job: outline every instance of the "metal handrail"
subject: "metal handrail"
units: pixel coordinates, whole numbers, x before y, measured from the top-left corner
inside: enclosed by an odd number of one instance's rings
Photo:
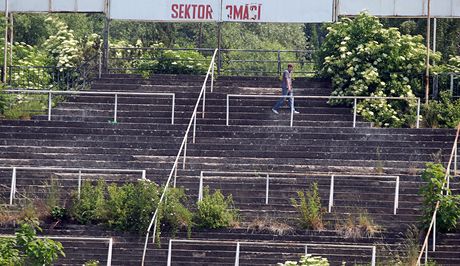
[[[44,170],[60,172],[78,172],[78,198],[80,198],[82,179],[82,173],[85,172],[93,173],[98,172],[126,173],[141,173],[141,179],[144,180],[146,179],[146,170],[136,169],[108,169],[76,168],[69,168],[47,167],[20,166],[2,167],[1,165],[0,170],[12,170],[11,187],[10,194],[9,205],[13,205],[13,201],[17,192],[17,170]]]
[[[265,198],[265,204],[269,204],[269,196],[270,178],[276,175],[303,176],[307,175],[307,173],[292,173],[286,172],[282,173],[270,172],[250,172],[232,171],[234,172],[226,171],[201,171],[200,174],[198,198],[200,202],[203,198],[203,185],[205,174],[220,174],[243,175],[255,175],[257,178],[266,180]],[[395,186],[394,209],[393,213],[395,216],[399,207],[399,198],[400,176],[392,175],[373,175],[351,174],[345,174],[320,173],[316,174],[309,174],[315,176],[331,177],[330,188],[329,200],[328,207],[328,212],[330,212],[333,206],[334,196],[334,181],[335,177],[347,177],[370,178],[388,178],[395,179]],[[225,178],[240,178],[240,176],[228,176]],[[209,179],[213,178],[212,176],[208,176]]]
[[[156,229],[159,210],[166,196],[166,193],[170,185],[173,175],[174,175],[173,187],[177,186],[176,185],[177,169],[181,154],[183,153],[183,168],[185,169],[186,156],[187,148],[187,144],[190,132],[193,125],[193,143],[195,143],[196,129],[196,122],[197,118],[198,108],[202,98],[202,117],[204,118],[205,113],[206,87],[207,81],[211,75],[211,92],[213,92],[214,72],[215,59],[217,54],[217,49],[215,49],[214,53],[212,58],[201,90],[196,103],[182,142],[171,170],[165,185],[157,207],[152,218],[147,230],[143,252],[141,265],[144,265],[148,242],[149,236],[153,225],[153,238],[152,242],[154,243],[156,235]]]
[[[108,246],[107,262],[106,266],[111,266],[112,261],[113,245],[113,238],[107,238],[87,237],[78,237],[58,236],[37,236],[37,238],[42,239],[64,240],[68,240],[89,241],[107,241],[109,245]],[[0,238],[14,238],[17,236],[15,235],[1,235],[0,233]]]
[[[436,203],[432,218],[425,238],[420,252],[417,261],[417,266],[421,266],[421,259],[424,253],[425,255],[425,266],[428,261],[428,247],[429,243],[428,242],[432,230],[433,232],[433,252],[435,251],[436,245],[436,216],[440,206],[440,199]],[[447,165],[443,183],[441,189],[441,193],[443,196],[445,188],[449,189],[449,182],[451,170],[452,163],[454,163],[454,176],[456,173],[457,167],[457,154],[458,142],[460,131],[460,123],[457,127],[456,137],[455,138],[450,157]]]
[[[154,93],[138,92],[134,92],[100,91],[67,91],[45,90],[40,90],[18,89],[1,90],[0,93],[15,93],[38,94],[48,94],[48,121],[51,121],[52,99],[52,95],[114,95],[114,118],[113,122],[117,124],[118,102],[118,96],[167,96],[172,97],[171,109],[171,124],[174,124],[175,114],[175,93]]]
[[[356,126],[357,120],[357,100],[375,100],[379,99],[396,100],[417,100],[417,117],[416,128],[419,128],[420,124],[420,114],[421,102],[419,97],[384,97],[362,96],[292,96],[266,95],[244,94],[227,94],[226,109],[226,125],[229,126],[230,106],[230,98],[271,98],[290,98],[293,106],[295,99],[350,99],[354,100],[353,124],[353,128],[357,127]],[[291,108],[290,117],[290,127],[293,127],[294,113],[294,108]]]
[[[171,266],[172,256],[172,246],[173,242],[192,243],[197,243],[224,244],[236,244],[235,261],[235,266],[239,266],[240,246],[243,245],[249,245],[253,246],[258,245],[272,246],[276,246],[305,247],[305,254],[309,253],[308,252],[308,247],[326,247],[339,248],[362,249],[371,249],[372,254],[371,257],[371,266],[376,266],[376,246],[362,245],[333,244],[324,243],[313,243],[309,244],[305,243],[279,242],[269,242],[235,241],[195,240],[188,239],[170,239],[168,247],[167,266]]]

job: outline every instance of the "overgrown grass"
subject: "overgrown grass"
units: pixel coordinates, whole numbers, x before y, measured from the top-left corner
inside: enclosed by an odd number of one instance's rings
[[[302,228],[308,229],[319,230],[323,230],[325,227],[323,220],[323,214],[325,213],[325,209],[321,205],[321,200],[319,194],[318,184],[315,181],[307,192],[302,191],[298,191],[297,194],[298,200],[294,198],[291,198],[291,203],[293,207],[297,210],[299,216],[298,220],[299,224]]]
[[[363,211],[356,215],[348,215],[348,217],[342,221],[338,221],[335,226],[335,230],[337,230],[339,234],[345,238],[349,238],[356,239],[366,237],[373,237],[377,233],[381,232],[382,228],[374,222],[367,212],[368,211]]]

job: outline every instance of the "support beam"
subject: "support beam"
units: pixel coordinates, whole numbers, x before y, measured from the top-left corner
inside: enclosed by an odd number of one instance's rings
[[[8,50],[8,35],[9,21],[8,0],[5,0],[5,24],[4,43],[4,56],[2,81],[5,85],[7,78],[7,70]]]
[[[105,18],[104,24],[103,41],[102,64],[102,69],[103,73],[107,73],[108,71],[109,51],[109,46],[110,26],[110,19],[107,15]]]
[[[430,65],[430,52],[431,32],[431,0],[428,0],[428,4],[427,23],[427,30],[426,41],[427,45],[426,62],[425,85],[425,104],[428,104],[429,100],[430,79],[429,67]]]

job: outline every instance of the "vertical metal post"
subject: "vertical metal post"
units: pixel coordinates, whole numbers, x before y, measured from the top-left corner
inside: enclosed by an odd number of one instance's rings
[[[428,104],[429,99],[430,75],[429,68],[430,54],[430,50],[431,44],[430,46],[431,32],[431,0],[428,0],[427,5],[427,31],[426,40],[427,44],[426,55],[426,63],[425,82],[426,82],[425,87],[425,103]]]
[[[436,248],[436,217],[437,215],[434,216],[433,231],[433,240],[432,244],[433,246],[432,251],[435,252]]]
[[[195,144],[196,132],[196,112],[193,119],[193,139],[192,137],[193,144]]]
[[[5,21],[6,21],[5,25],[4,44],[4,54],[3,71],[2,82],[5,83],[6,83],[7,77],[7,67],[8,49],[8,26],[9,28],[8,21],[9,12],[8,8],[9,4],[8,5],[8,0],[5,0]]]
[[[372,257],[371,266],[375,266],[376,264],[376,248],[377,247],[373,246],[372,251]]]
[[[212,60],[212,65],[211,80],[211,93],[213,92],[214,80],[215,64],[215,56]]]
[[[425,249],[425,265],[427,265],[428,261],[428,241]]]
[[[203,197],[203,171],[200,172],[199,188],[198,197],[198,201],[202,201]]]
[[[353,128],[357,127],[356,126],[357,114],[357,98],[355,98],[354,101],[354,108],[353,123]]]
[[[417,115],[416,124],[416,128],[420,128],[420,117],[421,101],[419,97],[417,100]]]
[[[117,116],[118,100],[118,94],[115,94],[114,109],[114,121],[112,122],[117,123]]]
[[[171,266],[172,254],[172,239],[169,240],[168,250],[167,265],[167,266]]]
[[[177,177],[178,165],[177,161],[174,166],[174,188],[176,183]]]
[[[186,161],[187,145],[188,140],[188,136],[186,136],[184,146],[183,162],[183,170],[185,170]]]
[[[175,94],[173,94],[172,97],[172,104],[171,119],[171,124],[174,124],[175,116]]]
[[[457,176],[457,163],[458,147],[458,142],[456,142],[455,144],[454,161],[454,176]],[[448,185],[449,183],[449,181],[450,177],[446,178],[448,179]],[[449,188],[449,185],[448,186],[447,188]]]
[[[395,198],[394,207],[394,215],[396,215],[398,207],[399,207],[399,183],[400,179],[398,175],[396,178]]]
[[[146,170],[142,170],[142,178],[141,176],[142,180],[144,180],[146,179]]]
[[[221,73],[222,63],[221,44],[222,40],[221,35],[222,37],[221,31],[222,27],[222,23],[220,22],[218,22],[217,25],[217,46],[218,52],[217,57],[218,55],[218,60],[217,67],[219,77]]]
[[[204,84],[202,89],[203,91],[203,95],[202,110],[202,118],[205,118],[205,113],[206,97],[206,84]]]
[[[292,90],[291,92],[291,107],[290,122],[290,127],[293,127],[294,110],[295,106],[294,108],[295,105],[294,104],[294,98]]]
[[[330,214],[333,205],[333,201],[334,187],[334,175],[331,176],[330,191],[329,200],[328,211]]]
[[[267,172],[266,179],[266,193],[265,204],[268,204],[269,202],[269,175]]]
[[[281,71],[282,67],[281,62],[281,53],[279,49],[277,52],[277,58],[278,62],[276,63],[278,63],[277,68],[278,75],[281,75]]]
[[[103,60],[102,67],[104,72],[106,72],[108,71],[109,59],[109,47],[110,19],[107,11],[107,15],[105,19],[103,35]],[[108,2],[107,0],[107,4],[108,6]]]
[[[98,67],[98,78],[101,79],[102,75],[102,57],[103,57],[102,53],[103,55],[102,51],[99,51],[99,59],[98,57],[99,61],[98,59],[99,63],[98,61],[99,66]]]
[[[240,250],[240,242],[237,242],[237,245],[235,257],[235,266],[239,266],[239,262]]]
[[[229,126],[229,95],[227,94],[226,109],[226,126]]]
[[[11,184],[10,197],[10,205],[13,205],[13,200],[15,196],[16,190],[16,167],[13,167],[12,178]]]
[[[14,37],[14,20],[13,13],[11,13],[9,14],[10,18],[10,66],[14,65],[13,64],[13,55]]]
[[[305,245],[305,250],[304,253],[306,257],[308,254],[308,245]]]
[[[82,172],[83,171],[79,170],[78,177],[78,199],[80,199],[81,195],[81,190],[82,176]]]
[[[113,241],[113,240],[111,237],[109,240],[108,254],[107,259],[107,266],[111,266],[112,258]]]
[[[50,90],[48,93],[48,121],[51,121],[52,100],[52,93]]]
[[[154,217],[154,225],[152,239],[152,244],[156,243],[155,242],[157,227],[157,220],[156,222],[157,217],[155,216],[156,214],[155,212]]]

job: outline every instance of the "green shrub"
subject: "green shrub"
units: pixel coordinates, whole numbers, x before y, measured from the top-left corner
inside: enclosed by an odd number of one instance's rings
[[[20,226],[16,233],[16,237],[12,239],[0,239],[0,265],[51,265],[57,260],[59,256],[65,256],[64,250],[61,243],[48,239],[41,239],[37,238],[37,230],[41,231],[37,220],[30,220],[25,222],[21,222]]]
[[[454,100],[451,93],[449,91],[445,91],[440,93],[440,99],[430,101],[429,104],[424,106],[423,112],[424,122],[427,127],[438,128],[456,128],[460,122],[460,99]]]
[[[323,215],[325,211],[321,204],[318,187],[318,185],[315,181],[309,191],[303,192],[305,191],[297,191],[298,201],[291,197],[291,203],[296,209],[299,215],[299,223],[303,228],[316,230],[320,230],[324,229],[323,219]]]
[[[187,200],[185,192],[183,188],[170,188],[167,193],[165,202],[161,209],[161,226],[171,232],[174,236],[179,229],[183,229],[186,228],[188,237],[190,237],[193,224],[193,215],[184,205]]]
[[[311,254],[307,254],[307,255],[301,257],[300,261],[299,262],[291,261],[287,261],[284,263],[278,263],[277,266],[328,266],[330,265],[328,261],[328,259],[320,257],[321,256],[312,256]]]
[[[421,75],[425,68],[426,47],[423,43],[423,36],[402,35],[396,28],[384,28],[377,18],[364,13],[353,19],[343,18],[340,22],[330,25],[327,36],[318,54],[321,74],[332,79],[333,85],[333,96],[353,96],[406,97],[413,98],[413,100],[358,100],[357,112],[367,120],[374,122],[377,126],[390,127],[413,126],[416,116],[416,105],[415,94],[422,94],[421,87]],[[330,104],[352,104],[352,100],[331,100]],[[440,58],[440,54],[433,54],[431,58],[436,61]]]
[[[427,229],[430,225],[437,201],[439,200],[440,204],[436,219],[436,228],[442,232],[450,231],[456,228],[460,217],[460,195],[452,195],[450,189],[444,188],[444,191],[440,190],[445,182],[445,168],[440,164],[427,163],[426,168],[422,175],[422,179],[427,183],[420,188],[420,193],[423,197],[423,206],[422,229]]]
[[[205,228],[212,228],[210,229],[223,228],[228,227],[237,222],[238,218],[238,211],[235,209],[233,200],[231,195],[226,197],[219,191],[221,190],[217,190],[212,194],[210,194],[209,187],[205,187],[203,193],[203,199],[197,203],[197,210],[194,218],[198,227]]]
[[[160,196],[163,191],[156,183],[146,180],[140,180],[135,183],[128,183],[121,185],[113,184],[107,185],[104,180],[99,180],[95,186],[90,181],[85,181],[82,186],[80,200],[75,194],[73,198],[73,205],[71,209],[71,216],[77,221],[84,224],[91,223],[100,223],[119,231],[127,231],[145,233],[151,221],[153,215],[159,203]],[[185,205],[186,198],[183,189],[178,189],[170,188],[164,203],[160,208],[158,219],[158,223],[175,234],[179,229],[186,228],[190,235],[192,224],[192,215]],[[156,235],[160,234],[159,227]]]
[[[106,182],[100,178],[95,186],[89,181],[84,181],[81,190],[80,198],[78,199],[77,193],[74,193],[73,198],[73,204],[71,210],[71,215],[74,219],[80,223],[84,224],[93,223],[98,223],[106,219],[107,214],[105,209],[106,205],[105,193],[106,189]]]

